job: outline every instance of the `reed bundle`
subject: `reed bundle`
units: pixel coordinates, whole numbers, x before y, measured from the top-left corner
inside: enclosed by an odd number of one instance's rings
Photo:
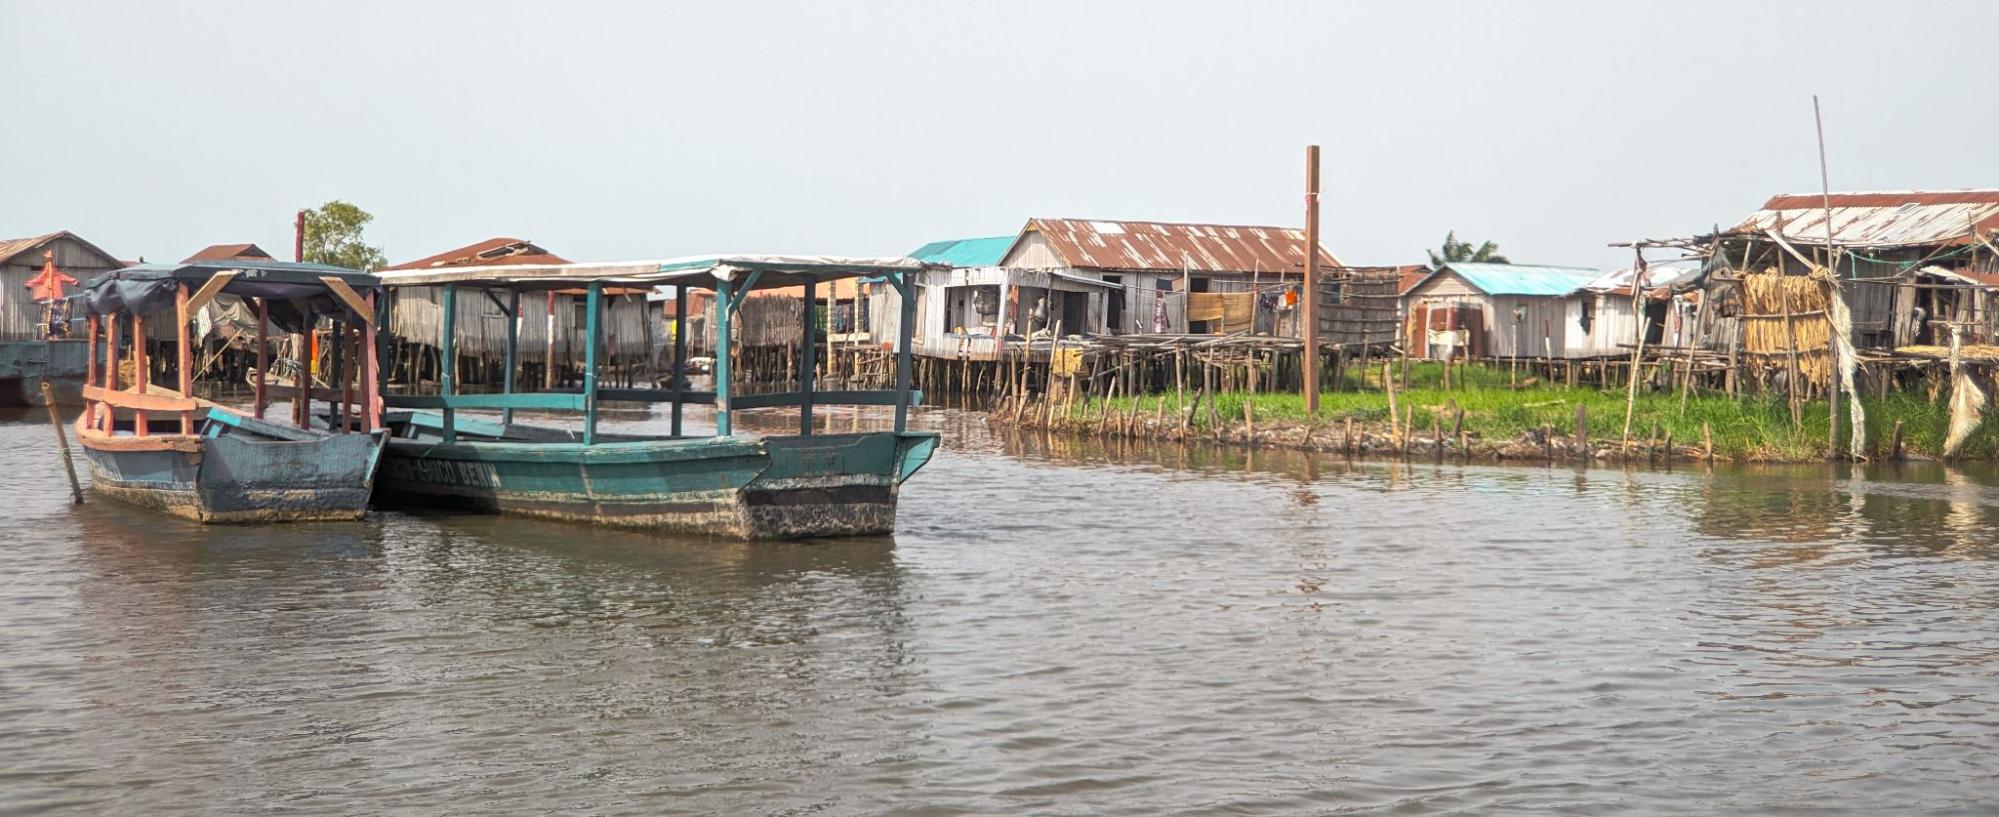
[[[1815,276],[1788,275],[1772,270],[1744,275],[1741,281],[1743,333],[1742,347],[1746,353],[1762,357],[1767,365],[1788,366],[1786,359],[1795,350],[1802,380],[1818,386],[1830,385],[1833,372],[1831,344],[1830,292],[1824,281]]]

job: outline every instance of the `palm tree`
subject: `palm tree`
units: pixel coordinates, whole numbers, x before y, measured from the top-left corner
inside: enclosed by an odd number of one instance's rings
[[[1437,268],[1447,263],[1467,262],[1484,263],[1509,264],[1510,260],[1498,252],[1499,246],[1490,240],[1475,246],[1469,242],[1456,240],[1455,231],[1450,231],[1444,241],[1441,253],[1437,250],[1428,250],[1432,268]]]

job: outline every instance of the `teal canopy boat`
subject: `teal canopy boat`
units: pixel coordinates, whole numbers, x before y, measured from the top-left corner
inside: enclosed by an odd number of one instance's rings
[[[711,256],[632,263],[470,267],[383,272],[387,287],[442,287],[440,394],[386,396],[384,420],[392,430],[376,495],[382,503],[444,506],[628,527],[761,540],[890,533],[900,485],[928,461],[939,436],[907,431],[909,408],[921,398],[910,387],[913,274],[928,268],[913,259],[762,256]],[[761,287],[804,287],[804,315],[815,315],[816,283],[860,276],[876,277],[904,292],[894,390],[814,390],[816,321],[804,320],[797,392],[734,395],[730,371],[732,321],[747,294]],[[686,310],[690,288],[713,291],[716,341],[712,391],[691,390],[683,372],[662,389],[605,388],[598,384],[605,289],[666,288],[675,292],[675,366],[687,362]],[[521,293],[556,290],[585,292],[585,345],[581,391],[526,393],[516,392]],[[467,290],[481,291],[507,318],[505,373],[499,394],[459,394],[454,346],[457,299]],[[825,405],[894,405],[893,431],[865,433],[814,433],[813,408]],[[670,404],[663,435],[600,432],[599,407],[606,401]],[[797,407],[800,427],[797,435],[754,435],[735,432],[732,412],[766,407]],[[514,423],[515,411],[578,411],[581,429],[535,427]],[[716,430],[713,436],[684,434],[684,406],[713,404]],[[498,418],[474,419],[460,413],[497,410]]]
[[[78,297],[87,316],[85,406],[75,430],[90,470],[92,491],[113,499],[205,523],[358,519],[365,515],[384,438],[372,393],[375,376],[375,311],[380,288],[374,276],[327,265],[250,260],[137,266],[102,274],[86,283]],[[195,344],[189,326],[208,304],[239,301],[254,313],[258,365],[253,406],[244,412],[192,396]],[[307,365],[292,389],[291,424],[269,421],[268,326],[294,333],[293,349],[306,349],[305,333],[320,332],[332,351],[325,375],[334,387],[318,389]],[[173,321],[176,386],[153,383],[145,323],[148,317]],[[317,418],[312,409],[315,400],[325,400],[329,415]],[[121,359],[121,326],[124,330],[130,357]]]

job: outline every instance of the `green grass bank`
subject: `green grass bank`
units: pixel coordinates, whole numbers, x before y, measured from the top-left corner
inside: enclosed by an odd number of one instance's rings
[[[1559,444],[1558,458],[1633,456],[1623,447],[1626,393],[1623,388],[1570,387],[1527,382],[1515,388],[1504,367],[1456,366],[1451,389],[1444,389],[1440,364],[1412,364],[1408,388],[1394,391],[1397,414],[1391,423],[1389,394],[1380,388],[1378,369],[1364,385],[1351,379],[1345,389],[1322,392],[1319,417],[1307,418],[1302,394],[1218,392],[1210,404],[1194,393],[1084,400],[1080,396],[1049,406],[1036,399],[1003,405],[992,415],[996,423],[1145,438],[1200,439],[1315,449],[1435,453],[1439,437],[1452,455],[1502,459],[1546,457]],[[1713,457],[1738,461],[1795,462],[1824,460],[1828,451],[1827,402],[1806,402],[1795,425],[1783,395],[1727,395],[1650,390],[1641,382],[1630,424],[1633,448],[1683,459],[1707,456],[1703,428],[1711,435]],[[1895,391],[1884,398],[1865,397],[1867,449],[1873,458],[1888,458],[1897,420],[1902,423],[1902,454],[1912,457],[1939,457],[1949,425],[1947,389],[1933,400],[1926,392]],[[1958,453],[1960,459],[1990,459],[1999,454],[1999,438],[1989,422],[1982,424]],[[1585,412],[1589,447],[1576,444],[1577,407]],[[1842,452],[1851,435],[1842,405]]]

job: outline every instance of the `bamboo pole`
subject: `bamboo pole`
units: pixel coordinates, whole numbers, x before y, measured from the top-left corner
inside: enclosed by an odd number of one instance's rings
[[[71,488],[73,504],[83,504],[84,498],[76,472],[54,392],[51,384],[46,378],[40,381],[40,390],[57,440],[61,459]]]
[[[1628,379],[1626,408],[1620,450],[1628,449],[1630,440],[1630,428],[1634,411],[1638,377],[1640,372],[1645,338],[1649,333],[1650,319],[1640,320],[1637,342],[1635,345]]]

